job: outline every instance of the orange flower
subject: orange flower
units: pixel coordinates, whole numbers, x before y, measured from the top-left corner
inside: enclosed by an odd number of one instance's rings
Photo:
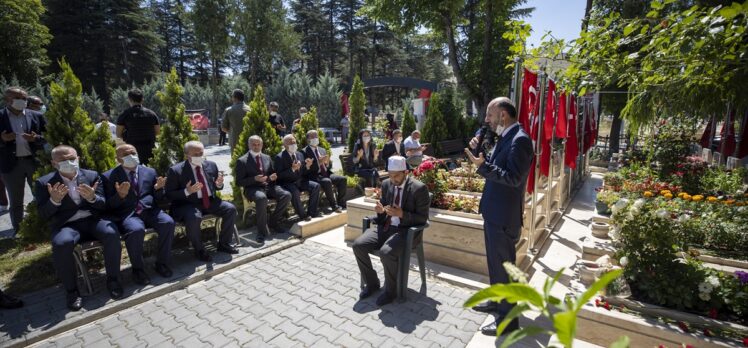
[[[704,196],[702,195],[694,195],[693,197],[692,195],[692,199],[695,203],[696,202],[703,200]]]
[[[724,204],[729,205],[731,205],[736,202],[735,201],[734,199],[729,199],[725,201],[724,200]]]
[[[709,196],[708,198],[707,196],[707,201],[712,202],[714,202],[718,200],[718,198],[713,196]]]
[[[648,198],[654,196],[654,194],[650,191],[645,191],[643,195]]]
[[[692,196],[686,193],[687,194],[685,194],[681,197],[683,200],[690,201],[692,198]]]
[[[668,194],[672,194],[673,193],[669,190],[661,190],[660,193],[662,195]]]
[[[668,200],[673,198],[673,195],[670,193],[666,193],[663,195],[667,200],[668,198]]]

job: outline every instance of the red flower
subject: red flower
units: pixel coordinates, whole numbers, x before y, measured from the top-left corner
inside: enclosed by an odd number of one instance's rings
[[[422,163],[420,163],[422,164],[418,167],[420,171],[424,171],[431,170],[435,168],[434,163],[431,161],[426,161]]]
[[[708,337],[713,337],[713,333],[707,328],[706,328],[703,330],[703,334]]]
[[[604,307],[606,310],[610,310],[611,308],[610,304],[607,302],[604,303]]]
[[[657,348],[667,348],[665,345],[661,344],[657,346],[659,347]]]
[[[688,327],[687,324],[682,321],[679,321],[678,324],[679,328],[686,333],[690,332]]]
[[[748,347],[748,337],[744,337],[743,340],[743,345],[746,347]]]
[[[595,299],[595,306],[598,307],[600,306],[600,301],[599,299]]]
[[[708,316],[713,319],[716,319],[718,315],[717,310],[715,308],[711,308],[709,311]]]

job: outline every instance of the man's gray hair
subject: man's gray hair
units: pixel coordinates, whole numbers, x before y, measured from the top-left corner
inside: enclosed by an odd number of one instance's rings
[[[283,142],[284,146],[290,139],[296,140],[293,134],[288,134],[283,137]]]
[[[66,145],[58,145],[52,149],[51,154],[52,159],[54,159],[62,155],[72,151],[76,153],[77,156],[77,150],[74,148],[70,146]]]
[[[193,140],[194,141],[189,141],[185,143],[184,148],[184,153],[186,154],[192,148],[197,148],[204,149],[204,144],[203,146],[202,142]]]
[[[416,129],[417,130],[413,130],[411,134],[411,135],[420,134],[420,131]]]
[[[315,134],[313,135],[318,135],[318,131],[313,129],[308,131],[307,130],[306,137],[308,138],[311,136],[309,135]]]
[[[258,135],[253,135],[248,138],[248,144],[251,144],[252,141],[259,141],[260,143],[264,143],[263,142],[262,138]]]

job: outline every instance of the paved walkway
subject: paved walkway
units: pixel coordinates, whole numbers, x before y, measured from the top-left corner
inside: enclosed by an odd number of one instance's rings
[[[461,307],[472,291],[429,280],[427,294],[416,293],[421,280],[412,272],[408,302],[376,308],[373,298],[358,302],[359,275],[352,252],[308,241],[303,244],[246,264],[209,279],[109,316],[41,342],[36,346],[134,347],[149,346],[212,347],[235,346],[320,347],[333,346],[358,347],[384,347],[401,346],[424,347],[446,347],[465,346],[472,337],[484,317]],[[381,275],[381,268],[375,259],[375,263]]]

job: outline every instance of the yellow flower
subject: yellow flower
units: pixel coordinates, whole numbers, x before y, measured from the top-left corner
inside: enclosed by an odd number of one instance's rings
[[[742,202],[737,202],[736,201],[735,206],[741,207],[739,206],[743,206],[746,204]]]
[[[723,202],[727,205],[731,205],[736,202],[735,201],[734,199],[733,199],[729,199]]]
[[[668,198],[668,200],[673,198],[673,195],[671,193],[667,193],[663,195],[667,200]]]
[[[708,198],[707,196],[707,201],[712,202],[714,202],[718,200],[718,198],[713,196],[709,196]]]
[[[647,197],[648,198],[653,196],[654,194],[650,191],[645,191],[644,193],[644,197]]]
[[[693,197],[692,195],[692,199],[695,203],[696,202],[703,200],[704,196],[702,195],[694,195]]]
[[[683,200],[690,201],[692,198],[692,196],[686,193],[687,194],[685,194],[681,197]]]
[[[673,193],[669,190],[664,190],[660,191],[661,196],[662,195],[671,194]]]

